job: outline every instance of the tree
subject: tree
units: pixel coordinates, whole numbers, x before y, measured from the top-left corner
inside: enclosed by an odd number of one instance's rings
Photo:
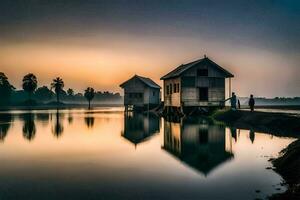
[[[88,100],[89,108],[90,110],[90,103],[93,98],[94,98],[95,92],[93,88],[89,87],[85,90],[84,97]]]
[[[35,95],[34,95],[36,99],[43,101],[46,101],[51,99],[54,94],[47,86],[41,86],[43,87],[39,87],[35,92]]]
[[[22,86],[24,91],[26,91],[29,95],[29,100],[31,100],[31,97],[34,91],[36,90],[37,86],[37,79],[35,75],[31,73],[28,74],[23,77],[23,82]]]
[[[51,83],[51,89],[54,89],[56,95],[57,101],[58,104],[59,102],[59,95],[61,92],[64,86],[64,84],[63,80],[59,77],[56,78],[52,80],[54,81]]]
[[[74,90],[70,88],[67,90],[67,95],[71,97],[75,96],[74,95]]]
[[[4,73],[2,72],[0,72],[0,92],[1,96],[0,101],[0,106],[1,104],[5,104],[9,103],[11,96],[11,94],[15,88],[9,83],[8,79]]]

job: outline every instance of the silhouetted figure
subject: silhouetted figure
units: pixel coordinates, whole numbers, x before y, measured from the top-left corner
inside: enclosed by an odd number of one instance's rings
[[[230,129],[232,137],[236,140],[234,141],[237,142],[237,129],[232,127]]]
[[[28,140],[30,141],[33,140],[35,136],[36,130],[34,119],[34,115],[31,113],[27,113],[23,115],[24,124],[23,127],[22,132],[23,130],[23,137]]]
[[[255,137],[255,132],[251,130],[250,129],[249,136],[249,137],[252,143],[254,143]]]
[[[230,100],[231,108],[232,110],[236,110],[237,109],[236,105],[237,107],[237,97],[234,92],[232,92],[232,96],[224,101],[227,102],[225,101]]]
[[[241,109],[241,106],[239,98],[238,101],[238,109]]]
[[[254,111],[255,101],[252,94],[250,95],[249,104],[248,102],[251,112],[253,112]]]

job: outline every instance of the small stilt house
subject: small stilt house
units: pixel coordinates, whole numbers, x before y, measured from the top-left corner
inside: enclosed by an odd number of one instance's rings
[[[161,87],[152,80],[149,78],[144,77],[136,75],[134,75],[134,76],[120,85],[120,87],[124,89],[124,100],[125,110],[127,111],[129,107],[133,108],[135,110],[146,110],[151,109],[159,105],[160,103],[160,91]]]
[[[205,56],[204,58],[185,64],[181,65],[161,78],[163,80],[164,94],[164,103],[165,109],[178,110],[183,111],[188,108],[211,107],[217,107],[224,106],[225,94],[225,79],[229,77],[229,94],[231,89],[231,78],[235,76],[229,72]]]

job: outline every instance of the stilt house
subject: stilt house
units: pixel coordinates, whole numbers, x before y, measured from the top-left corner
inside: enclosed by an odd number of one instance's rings
[[[225,95],[225,79],[229,77],[229,94],[231,89],[231,78],[235,76],[229,72],[205,56],[204,58],[185,64],[181,65],[161,78],[163,80],[164,94],[164,104],[165,108],[169,108],[173,109],[184,108],[207,107],[219,107],[224,105]]]
[[[152,80],[149,78],[144,77],[136,75],[131,78],[120,85],[120,87],[124,89],[124,102],[125,108],[127,111],[130,106],[134,109],[138,110],[142,109],[145,110],[153,108],[159,105],[160,101],[160,89],[161,87]]]

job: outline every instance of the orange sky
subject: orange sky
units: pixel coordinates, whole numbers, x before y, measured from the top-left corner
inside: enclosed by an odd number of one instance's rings
[[[239,96],[247,96],[252,93],[256,96],[274,97],[279,96],[300,96],[300,50],[298,44],[300,29],[294,26],[299,18],[297,10],[298,5],[277,3],[270,4],[261,2],[250,6],[246,3],[235,2],[223,4],[218,1],[210,3],[197,3],[190,1],[181,4],[171,3],[166,4],[158,1],[130,4],[122,2],[113,4],[108,1],[89,3],[79,0],[77,5],[67,1],[63,3],[55,2],[42,3],[36,2],[25,4],[4,3],[0,10],[4,17],[0,21],[0,72],[4,72],[15,87],[20,89],[22,77],[31,71],[38,77],[39,86],[45,85],[49,86],[52,79],[59,75],[65,82],[65,89],[73,87],[77,93],[89,86],[101,91],[106,90],[122,92],[118,85],[135,74],[149,77],[161,85],[160,77],[181,64],[202,58],[204,54],[234,74],[233,89]]]

